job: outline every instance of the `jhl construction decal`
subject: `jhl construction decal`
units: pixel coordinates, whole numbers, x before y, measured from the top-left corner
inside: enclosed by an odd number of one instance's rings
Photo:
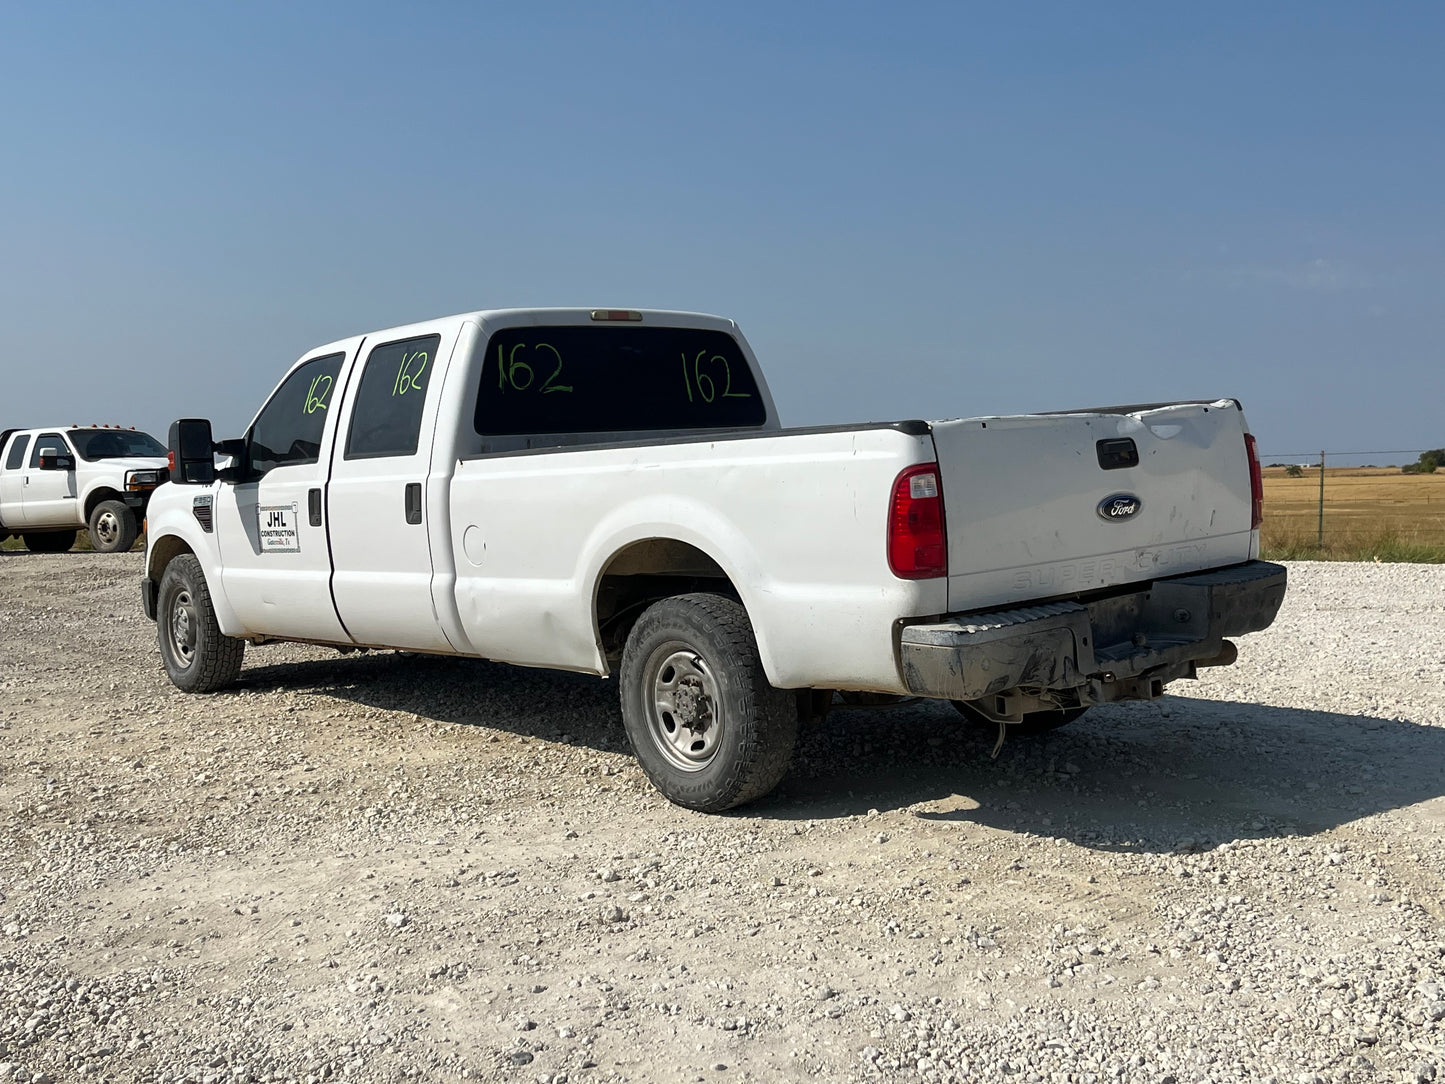
[[[299,539],[297,531],[297,505],[293,503],[289,505],[273,506],[258,506],[258,524],[262,553],[300,552]]]

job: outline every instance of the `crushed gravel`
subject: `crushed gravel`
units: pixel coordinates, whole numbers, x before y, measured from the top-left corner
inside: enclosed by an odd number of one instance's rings
[[[774,796],[729,816],[704,816],[670,806],[649,787],[626,749],[612,682],[469,661],[284,646],[250,649],[239,690],[198,698],[168,685],[137,594],[141,555],[1,553],[0,585],[0,1081],[512,1081],[1110,1081],[1445,1082],[1445,567],[1293,563],[1286,606],[1273,629],[1241,640],[1240,661],[1153,703],[1107,706],[1053,735],[1012,739],[990,760],[993,737],[941,704],[841,712],[804,738],[790,775]]]

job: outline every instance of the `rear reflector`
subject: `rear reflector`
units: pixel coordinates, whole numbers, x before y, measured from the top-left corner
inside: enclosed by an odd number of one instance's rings
[[[1262,523],[1263,489],[1261,468],[1255,439],[1252,434],[1246,433],[1244,438],[1246,444],[1251,481],[1252,516],[1251,529],[1258,529]]]
[[[592,310],[589,317],[594,321],[605,321],[642,322],[642,316],[640,312],[629,310]]]
[[[888,528],[888,557],[891,570],[900,579],[920,579],[947,576],[947,548],[943,507],[936,464],[923,464],[906,469],[896,478],[891,503]]]

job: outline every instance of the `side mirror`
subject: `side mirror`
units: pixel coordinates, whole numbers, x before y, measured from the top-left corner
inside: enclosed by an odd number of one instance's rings
[[[38,469],[48,471],[69,471],[74,469],[75,465],[74,457],[68,453],[63,453],[47,447],[40,452],[38,462]]]
[[[168,437],[168,454],[169,480],[176,484],[210,485],[215,479],[214,447],[211,425],[208,419],[180,419],[170,425]]]

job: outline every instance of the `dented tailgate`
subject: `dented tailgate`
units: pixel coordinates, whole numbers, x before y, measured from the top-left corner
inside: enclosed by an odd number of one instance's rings
[[[950,610],[960,611],[1071,594],[1246,561],[1258,545],[1251,531],[1251,487],[1243,416],[1234,400],[1080,413],[963,419],[932,423],[947,519]]]

